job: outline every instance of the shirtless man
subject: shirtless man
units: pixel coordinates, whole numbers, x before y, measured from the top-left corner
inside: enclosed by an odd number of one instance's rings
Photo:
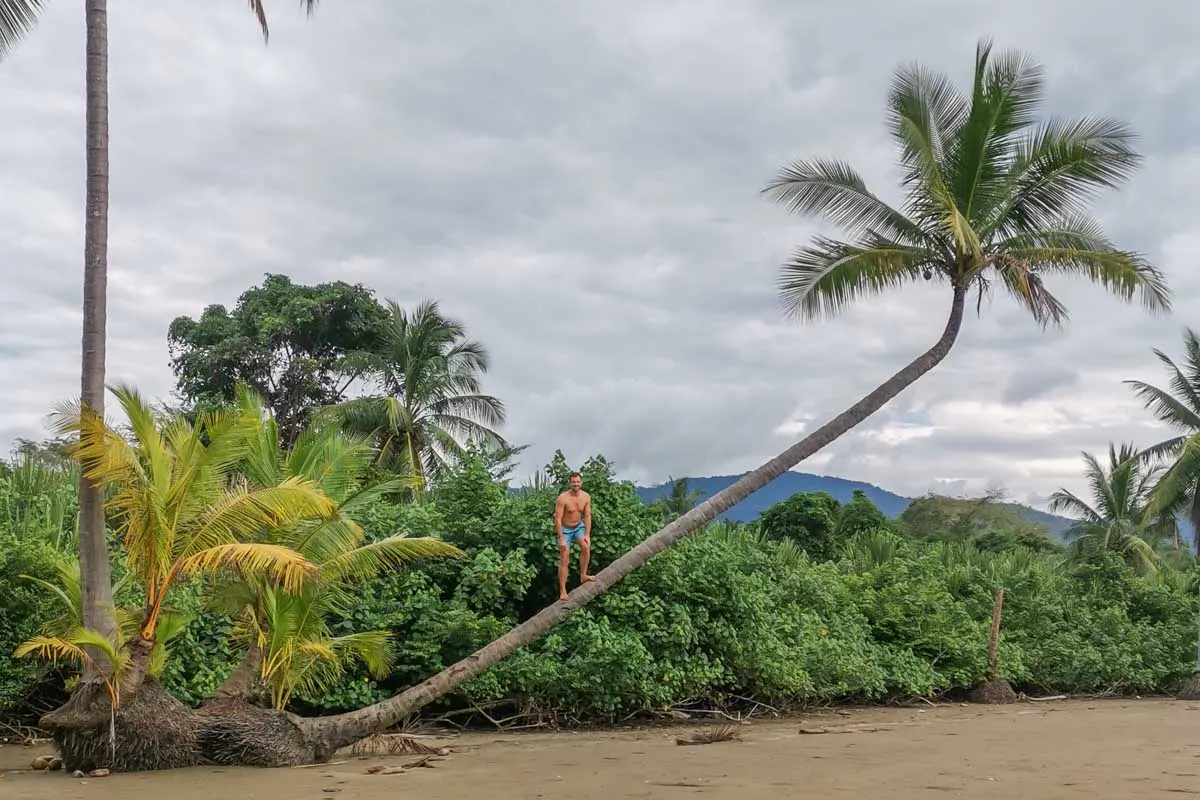
[[[587,573],[590,557],[590,535],[592,522],[590,496],[582,490],[582,478],[579,472],[572,472],[569,477],[569,489],[558,496],[555,507],[554,521],[560,549],[559,578],[560,600],[568,600],[567,583],[571,545],[578,541],[581,547],[580,566],[580,582],[584,583],[592,581],[593,577]]]

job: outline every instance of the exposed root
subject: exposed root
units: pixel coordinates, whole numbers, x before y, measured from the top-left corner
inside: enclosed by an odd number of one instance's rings
[[[222,702],[205,705],[196,712],[198,744],[208,762],[221,765],[271,767],[296,766],[329,761],[333,753],[319,738],[311,735],[303,720],[295,715],[235,702]]]
[[[436,747],[425,744],[412,735],[404,734],[376,734],[352,745],[349,752],[355,756],[392,755],[447,755],[450,751],[448,747]]]
[[[1176,695],[1177,699],[1192,701],[1200,700],[1200,673],[1196,673],[1184,684]]]
[[[728,741],[740,741],[740,734],[734,725],[722,725],[722,726],[706,728],[685,737],[676,738],[676,745],[702,745]]]
[[[99,769],[121,772],[177,768],[199,765],[205,761],[198,743],[195,712],[172,697],[155,681],[147,680],[133,697],[126,699],[114,715],[108,693],[101,684],[81,684],[65,706],[44,716],[39,724],[50,734],[67,770],[89,772]]]
[[[971,702],[985,704],[1008,704],[1015,703],[1018,698],[1016,693],[1008,681],[1002,678],[993,678],[970,691],[968,697]]]

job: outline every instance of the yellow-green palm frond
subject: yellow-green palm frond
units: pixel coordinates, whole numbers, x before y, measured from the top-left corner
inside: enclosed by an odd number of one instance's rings
[[[367,435],[345,433],[335,428],[310,426],[297,439],[285,459],[286,475],[302,477],[315,482],[326,495],[338,502],[348,497],[361,482],[374,457],[373,448]]]
[[[277,545],[236,542],[216,545],[181,558],[176,566],[176,574],[181,577],[196,573],[229,570],[249,575],[266,576],[277,582],[288,591],[299,591],[316,572],[316,567],[301,555],[290,548]]]
[[[152,677],[160,677],[167,663],[171,643],[184,632],[192,620],[191,615],[170,611],[160,615],[155,632],[155,639],[151,653],[147,674]]]
[[[31,655],[56,664],[64,662],[78,666],[90,664],[102,673],[119,678],[128,663],[128,653],[107,637],[96,630],[78,626],[58,636],[38,635],[21,644],[13,653],[13,658],[23,658]],[[94,662],[87,649],[92,649],[104,657],[105,663]]]
[[[461,550],[436,538],[424,537],[410,537],[400,534],[350,550],[318,565],[318,574],[324,584],[340,581],[359,581],[369,579],[381,571],[399,569],[416,561],[433,558],[457,558],[465,555]]]
[[[265,528],[277,528],[292,525],[304,519],[326,517],[334,511],[334,503],[311,482],[298,478],[290,478],[278,485],[251,490],[243,484],[230,487],[207,507],[194,530],[190,532],[185,543],[178,550],[180,556],[187,557],[212,547],[245,539]]]
[[[48,425],[56,435],[75,438],[66,448],[67,453],[79,463],[81,471],[88,479],[102,487],[146,479],[135,447],[92,410],[76,402],[60,403],[49,417]]]
[[[365,540],[365,535],[361,527],[349,517],[340,514],[334,517],[318,520],[307,520],[289,528],[278,531],[277,541],[298,551],[315,564],[323,564],[361,545]]]

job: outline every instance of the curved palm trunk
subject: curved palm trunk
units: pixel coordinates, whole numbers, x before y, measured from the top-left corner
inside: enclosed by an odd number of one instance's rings
[[[965,307],[966,289],[956,289],[946,327],[937,343],[858,402],[802,440],[666,526],[595,575],[595,580],[576,589],[567,601],[554,603],[495,641],[429,679],[395,697],[361,710],[334,716],[303,720],[309,735],[324,742],[328,753],[395,725],[414,712],[479,675],[520,648],[537,640],[580,608],[600,596],[659,553],[689,535],[868,418],[947,357],[960,331]]]
[[[106,0],[86,0],[87,55],[86,60],[86,209],[84,257],[81,403],[102,417],[104,413],[109,160],[108,155],[108,77]],[[103,497],[100,490],[81,475],[79,498],[79,548],[83,621],[86,626],[110,635],[113,630],[113,594],[107,548]]]
[[[258,694],[258,678],[263,659],[263,652],[258,646],[251,646],[247,651],[240,662],[226,679],[215,691],[213,697],[214,701],[250,701]]]

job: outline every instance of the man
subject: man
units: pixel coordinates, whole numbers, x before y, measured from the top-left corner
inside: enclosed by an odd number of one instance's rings
[[[569,489],[558,496],[555,507],[555,529],[558,537],[560,551],[559,576],[560,600],[568,600],[567,583],[571,546],[577,542],[581,545],[580,568],[580,584],[592,581],[593,577],[587,573],[590,557],[591,507],[589,495],[582,490],[582,478],[579,472],[572,472],[569,477]]]

